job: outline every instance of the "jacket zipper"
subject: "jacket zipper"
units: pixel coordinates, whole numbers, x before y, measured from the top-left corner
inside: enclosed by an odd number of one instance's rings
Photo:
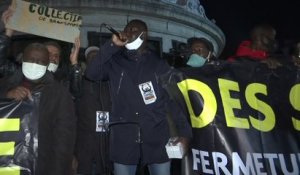
[[[123,80],[124,71],[122,71],[119,82],[118,87],[117,93],[118,95],[121,87],[122,78]]]

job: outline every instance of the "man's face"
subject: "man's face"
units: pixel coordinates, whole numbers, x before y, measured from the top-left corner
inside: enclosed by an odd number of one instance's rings
[[[26,79],[30,80],[31,81],[37,82],[45,75],[47,68],[47,67],[49,64],[49,53],[48,51],[43,44],[36,43],[32,43],[34,44],[31,44],[25,48],[23,56],[22,68],[22,72]]]
[[[134,22],[130,22],[130,24],[129,22],[125,28],[124,27],[124,32],[125,32],[128,39],[128,43],[130,43],[139,37],[139,36],[142,32],[146,32],[142,29],[144,28],[139,24]]]
[[[48,66],[49,62],[48,54],[47,53],[40,50],[33,49],[31,50],[30,50],[24,53],[23,59],[23,63],[24,62],[34,63],[46,66]]]
[[[87,63],[88,63],[95,58],[96,58],[98,51],[96,50],[92,50],[94,51],[90,51],[88,54],[86,59]]]
[[[49,58],[50,62],[58,65],[60,60],[60,50],[56,47],[51,45],[47,45],[49,46],[46,46],[49,52]]]
[[[198,55],[203,57],[206,58],[209,56],[209,51],[205,44],[201,42],[196,41],[196,42],[193,43],[191,47],[192,51],[192,53],[198,54]]]

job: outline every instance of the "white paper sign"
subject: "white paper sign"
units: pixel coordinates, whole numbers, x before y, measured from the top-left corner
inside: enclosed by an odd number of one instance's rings
[[[79,29],[82,23],[82,18],[80,15],[60,10],[52,8],[42,5],[32,3],[20,0],[13,0],[12,5],[11,5],[14,10],[13,16],[9,20],[6,27],[14,30],[23,32],[55,39],[64,41],[74,43],[76,37],[80,36],[80,31]]]

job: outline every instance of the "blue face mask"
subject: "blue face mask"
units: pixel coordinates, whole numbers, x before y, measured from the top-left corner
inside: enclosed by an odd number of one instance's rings
[[[199,67],[203,66],[206,61],[206,59],[204,57],[200,56],[197,54],[192,54],[189,58],[188,62],[187,60],[187,65],[191,66],[192,67]]]

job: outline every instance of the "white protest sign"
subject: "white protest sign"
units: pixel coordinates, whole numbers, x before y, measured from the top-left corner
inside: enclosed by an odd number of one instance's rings
[[[80,36],[80,31],[79,29],[82,23],[82,18],[80,15],[60,10],[52,8],[46,6],[23,1],[21,0],[13,0],[12,5],[14,12],[12,16],[7,23],[6,27],[14,30],[23,32],[55,39],[64,41],[74,43],[76,37]]]

